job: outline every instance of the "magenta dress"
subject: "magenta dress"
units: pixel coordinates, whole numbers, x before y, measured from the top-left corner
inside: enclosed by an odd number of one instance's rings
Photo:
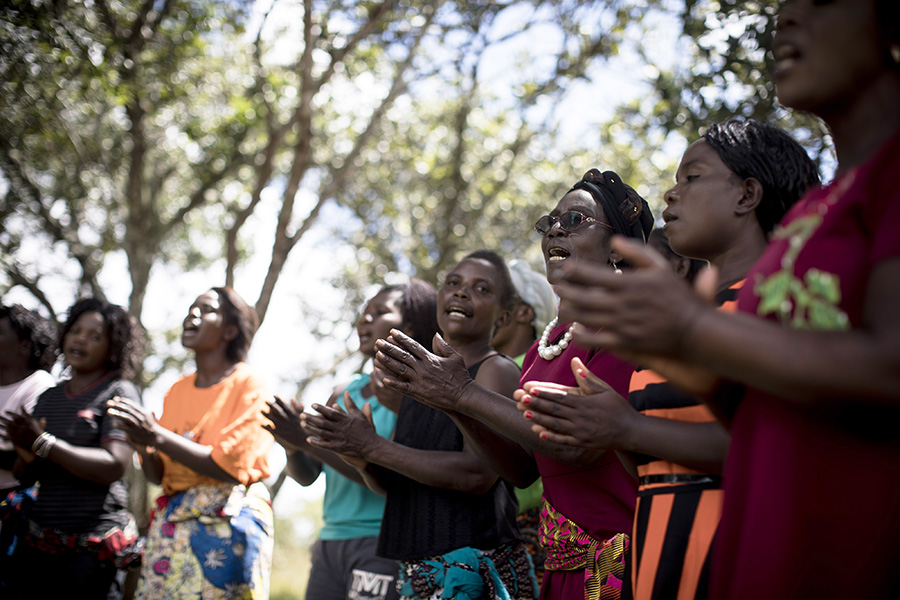
[[[713,567],[713,597],[726,599],[861,598],[900,598],[900,526],[900,406],[876,407],[857,397],[800,408],[758,390],[749,389],[734,418],[730,452],[725,471],[725,499]],[[896,136],[868,162],[844,174],[827,187],[812,191],[791,210],[773,236],[773,241],[747,278],[739,299],[739,310],[797,328],[831,330],[878,326],[866,322],[863,309],[872,270],[882,261],[900,259],[900,136]]]
[[[614,452],[610,451],[603,454],[597,462],[587,467],[578,467],[559,462],[535,452],[534,454],[544,487],[544,497],[551,505],[595,539],[601,541],[620,533],[628,534],[632,531],[637,490],[637,482],[625,469]],[[546,381],[574,387],[576,382],[570,366],[571,358],[579,357],[590,371],[604,380],[620,395],[627,397],[633,366],[609,353],[591,350],[572,344],[560,355],[549,362],[538,356],[536,343],[527,353],[523,365],[520,386],[529,381]],[[585,600],[585,571],[547,571],[545,573],[540,595],[541,600]],[[551,344],[557,342],[568,328],[569,323],[555,327],[549,338]]]

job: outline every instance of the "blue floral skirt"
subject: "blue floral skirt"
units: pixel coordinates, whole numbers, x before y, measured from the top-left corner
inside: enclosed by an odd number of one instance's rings
[[[136,595],[137,599],[268,599],[273,546],[274,517],[267,488],[261,482],[249,486],[227,484],[203,485],[158,500],[147,537],[140,578]]]

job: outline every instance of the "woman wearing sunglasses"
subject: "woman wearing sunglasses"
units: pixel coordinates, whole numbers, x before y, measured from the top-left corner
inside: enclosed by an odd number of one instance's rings
[[[581,390],[575,394],[533,381],[527,395],[520,391],[520,409],[536,426],[535,431],[554,441],[592,448],[618,450],[620,457],[636,465],[640,485],[632,545],[631,578],[634,600],[702,597],[708,585],[708,560],[722,505],[721,476],[729,441],[728,432],[700,400],[682,392],[646,368],[635,373],[627,401],[588,375]],[[735,298],[751,265],[761,256],[773,227],[808,188],[818,183],[815,166],[802,147],[780,128],[754,121],[731,120],[714,124],[686,150],[676,175],[676,184],[664,194],[667,207],[663,214],[672,251],[709,261],[720,273],[715,300],[722,310],[735,311]]]
[[[388,373],[385,384],[445,412],[452,417],[474,448],[506,479],[521,488],[542,476],[544,492],[540,538],[548,553],[540,599],[618,598],[625,578],[625,557],[633,522],[637,485],[613,452],[566,447],[541,439],[520,416],[514,402],[479,385],[466,374],[462,359],[447,345],[438,341],[434,355],[400,332],[393,332],[389,342],[380,342],[376,358]],[[553,211],[539,220],[534,228],[541,235],[548,280],[552,286],[560,282],[567,264],[584,262],[604,265],[612,271],[619,269],[620,257],[609,249],[613,233],[644,241],[653,223],[647,203],[613,173],[591,170],[561,199]],[[530,381],[549,381],[566,386],[577,386],[570,364],[575,357],[621,394],[627,394],[633,367],[610,353],[591,350],[571,343],[571,325],[553,320],[528,352],[523,364],[520,386]]]
[[[599,270],[578,269],[561,293],[563,311],[603,334],[582,336],[585,342],[655,358],[661,365],[708,369],[707,393],[730,381],[746,391],[730,422],[731,442],[724,476],[725,498],[713,563],[711,597],[724,599],[897,598],[900,587],[900,502],[898,418],[900,407],[900,191],[900,5],[896,0],[789,0],[781,7],[774,44],[776,90],[780,104],[820,116],[829,126],[839,163],[833,182],[809,191],[782,220],[738,296],[738,313],[717,312],[685,286],[673,284],[671,277],[644,249],[616,243],[641,269],[615,280]],[[665,302],[657,295],[666,288]]]

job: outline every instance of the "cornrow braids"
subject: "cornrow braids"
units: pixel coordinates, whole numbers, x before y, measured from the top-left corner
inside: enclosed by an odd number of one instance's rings
[[[728,168],[742,180],[750,178],[756,179],[763,186],[763,198],[756,210],[756,216],[764,233],[769,234],[793,204],[801,198],[809,188],[819,183],[819,177],[814,164],[805,151],[789,134],[777,127],[752,120],[731,119],[710,126],[702,137],[716,152]]]

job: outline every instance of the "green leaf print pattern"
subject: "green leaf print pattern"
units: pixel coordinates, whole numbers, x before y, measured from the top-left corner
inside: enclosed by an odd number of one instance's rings
[[[782,269],[768,277],[758,276],[754,289],[760,300],[757,311],[760,316],[775,314],[781,322],[797,329],[836,330],[847,330],[850,325],[848,316],[839,307],[841,296],[839,276],[816,269],[808,270],[802,280],[794,274],[794,265],[797,257],[806,243],[821,224],[823,219],[821,214],[813,213],[795,220],[785,227],[778,227],[773,234],[773,239],[789,239],[789,247],[782,259]]]

